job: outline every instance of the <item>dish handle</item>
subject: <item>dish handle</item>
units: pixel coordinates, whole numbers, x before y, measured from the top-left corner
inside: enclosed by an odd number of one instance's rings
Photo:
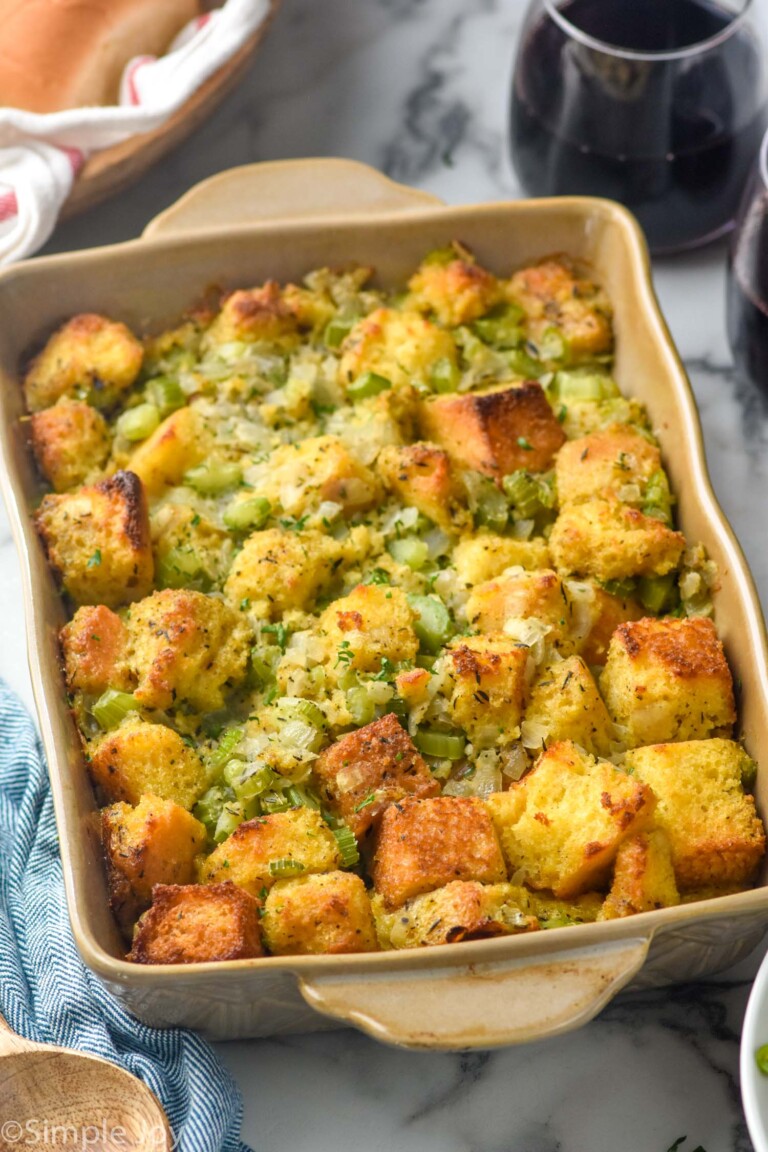
[[[299,977],[299,988],[306,1002],[317,1012],[358,1028],[380,1041],[413,1049],[467,1050],[517,1044],[566,1032],[590,1021],[634,976],[645,962],[651,940],[651,935],[603,945],[560,952],[544,958],[445,967],[403,972],[377,971],[352,976],[336,973]]]
[[[373,168],[358,162],[334,158],[278,161],[246,165],[228,170],[197,184],[176,202],[150,222],[142,234],[146,238],[186,235],[204,229],[238,226],[270,220],[315,219],[326,216],[390,213],[432,207],[441,202],[430,194],[394,182]]]

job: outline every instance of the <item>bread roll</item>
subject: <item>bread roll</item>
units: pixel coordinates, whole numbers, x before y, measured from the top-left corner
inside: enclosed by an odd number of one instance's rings
[[[127,62],[136,55],[160,55],[166,50],[176,33],[200,12],[199,0],[0,0],[0,105],[44,113],[75,107],[117,103],[120,78]]]

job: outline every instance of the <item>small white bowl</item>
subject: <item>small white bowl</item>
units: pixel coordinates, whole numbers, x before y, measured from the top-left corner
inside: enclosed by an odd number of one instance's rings
[[[755,1152],[768,1152],[768,1076],[759,1070],[755,1057],[756,1051],[762,1046],[768,1044],[768,954],[759,968],[748,1002],[742,1034],[740,1053],[740,1075],[742,1099],[749,1131]]]

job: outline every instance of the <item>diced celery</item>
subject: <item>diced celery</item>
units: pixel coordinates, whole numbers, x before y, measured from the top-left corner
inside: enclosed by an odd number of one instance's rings
[[[504,358],[511,372],[521,377],[537,379],[544,371],[542,364],[530,356],[521,348],[504,351]]]
[[[238,762],[239,770],[230,783],[238,799],[244,801],[250,800],[273,788],[279,777],[268,765],[261,763],[243,764],[243,762]]]
[[[428,653],[435,654],[445,645],[454,633],[454,627],[448,610],[441,600],[432,596],[412,594],[408,596],[408,601],[416,616],[414,630],[422,645]]]
[[[450,245],[444,247],[432,250],[423,259],[422,264],[426,266],[433,265],[446,266],[459,259],[459,255],[454,247]]]
[[[523,338],[523,332],[520,324],[521,310],[511,305],[509,309],[498,315],[492,315],[476,320],[473,326],[475,332],[485,343],[500,349],[514,349],[519,346]]]
[[[371,398],[392,388],[392,382],[387,378],[372,371],[367,371],[359,376],[347,386],[347,394],[350,400],[355,401]]]
[[[213,835],[214,842],[218,844],[228,839],[244,820],[244,812],[242,806],[236,801],[230,801],[225,803],[218,818]]]
[[[417,748],[425,755],[431,756],[442,759],[458,760],[463,757],[466,744],[466,737],[461,733],[449,733],[426,729],[419,729],[414,737],[414,742]]]
[[[540,359],[549,361],[565,359],[568,353],[568,343],[562,333],[555,327],[547,327],[536,341],[537,352]]]
[[[270,791],[260,795],[260,803],[264,812],[268,814],[285,811],[291,807],[290,801],[282,791]]]
[[[287,878],[299,876],[306,870],[302,863],[291,858],[283,858],[269,862],[269,870],[271,875],[277,878]]]
[[[503,477],[503,488],[512,506],[515,519],[531,519],[543,511],[551,509],[555,504],[554,489],[543,480],[522,469]]]
[[[278,645],[267,645],[261,648],[253,647],[251,651],[250,664],[250,679],[254,686],[263,689],[274,683],[276,669],[282,655],[282,651]]]
[[[178,380],[168,376],[160,376],[148,381],[146,388],[146,393],[158,408],[163,419],[186,404],[185,395]]]
[[[591,401],[599,402],[611,399],[620,395],[619,389],[612,377],[607,373],[591,368],[574,369],[557,371],[551,392],[562,401],[569,402]]]
[[[242,470],[239,464],[232,462],[224,462],[210,461],[191,469],[184,475],[183,482],[201,494],[214,496],[239,485],[242,479]]]
[[[214,771],[220,770],[232,757],[244,734],[243,729],[235,727],[227,729],[220,738],[217,747],[208,758],[208,767]]]
[[[637,589],[641,603],[648,611],[657,615],[662,613],[667,608],[672,606],[671,602],[675,590],[676,574],[674,572],[663,576],[651,577],[642,577],[638,580]]]
[[[477,525],[484,525],[497,532],[503,531],[508,522],[509,512],[506,498],[490,478],[477,471],[468,471],[463,474],[464,483],[467,493],[469,506]]]
[[[359,861],[360,857],[356,838],[348,826],[342,823],[339,827],[332,829],[334,837],[336,838],[343,865],[345,867],[354,867]]]
[[[325,345],[329,348],[334,349],[338,348],[349,333],[356,322],[356,318],[347,318],[337,317],[328,322],[324,332],[324,339]]]
[[[390,553],[395,561],[405,565],[415,571],[421,570],[429,559],[429,548],[426,542],[414,536],[406,536],[391,541],[388,547]]]
[[[429,374],[429,382],[434,391],[442,394],[456,392],[461,376],[457,365],[446,356],[435,361],[431,367]]]
[[[107,689],[93,705],[91,710],[92,714],[102,729],[109,730],[119,725],[129,712],[140,709],[141,705],[132,694],[113,689]]]
[[[130,441],[137,441],[144,440],[152,434],[160,423],[160,413],[157,406],[152,403],[142,403],[123,412],[117,421],[116,427],[119,435]]]
[[[345,695],[346,703],[354,724],[360,726],[370,723],[375,717],[375,705],[366,687],[360,685],[348,689]]]
[[[268,499],[261,497],[250,497],[243,500],[230,503],[223,513],[223,520],[226,527],[233,531],[258,530],[266,523],[273,508]]]
[[[657,469],[649,478],[642,508],[643,514],[670,524],[672,519],[672,499],[668,482],[665,472],[661,469]]]
[[[318,730],[324,729],[326,723],[324,714],[317,704],[305,698],[284,696],[277,703],[275,707],[279,717],[286,722],[299,720]]]
[[[200,797],[192,809],[194,817],[204,824],[210,836],[213,837],[217,823],[222,812],[224,805],[233,794],[229,791],[217,785],[206,790]]]
[[[632,578],[605,581],[602,585],[604,589],[608,594],[624,599],[630,598],[635,596],[637,591],[637,582]]]
[[[191,547],[174,547],[159,558],[156,564],[156,577],[158,584],[165,588],[176,588],[189,587],[194,581],[210,587],[210,578],[205,570],[199,554]]]

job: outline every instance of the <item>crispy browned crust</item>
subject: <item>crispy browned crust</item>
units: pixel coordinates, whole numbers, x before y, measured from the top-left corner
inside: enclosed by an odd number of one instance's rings
[[[29,423],[31,444],[41,472],[50,482],[56,492],[62,492],[87,480],[91,472],[102,468],[106,462],[110,448],[110,434],[104,417],[88,403],[71,400],[31,414]]]
[[[600,587],[594,587],[596,613],[598,614],[581,650],[581,656],[589,666],[605,664],[609,644],[613,634],[620,624],[630,621],[641,619],[644,615],[644,609],[637,601],[620,597],[610,594]]]
[[[631,426],[622,425],[600,430],[565,443],[559,452],[556,464],[558,495],[561,504],[595,496],[606,491],[616,491],[629,482],[647,480],[653,472],[661,468],[660,450]]]
[[[121,470],[95,485],[96,489],[102,492],[111,500],[116,497],[123,506],[123,528],[126,536],[135,550],[142,550],[150,546],[150,535],[147,502],[142,483],[136,474],[127,470]]]
[[[263,955],[259,921],[260,901],[228,881],[211,885],[156,885],[153,891],[152,905],[138,923],[131,950],[126,958],[131,962],[145,964],[184,964],[253,958]]]
[[[506,880],[505,864],[491,818],[481,801],[471,798],[439,796],[427,799],[406,799],[387,808],[382,817],[372,871],[375,888],[389,908],[397,907],[413,896],[445,885],[454,880],[475,880],[486,884]]]
[[[730,681],[730,675],[722,644],[718,637],[712,620],[704,617],[692,617],[683,619],[646,617],[640,620],[619,625],[615,634],[616,643],[622,646],[630,659],[650,659],[661,665],[677,678],[687,679],[702,676]]]
[[[363,836],[373,824],[377,824],[387,806],[408,796],[427,797],[440,795],[440,787],[395,715],[391,713],[343,737],[322,753],[313,766],[316,776],[321,783],[324,799],[344,820],[358,838]],[[365,803],[370,797],[375,798],[369,803]]]
[[[353,873],[339,870],[278,882],[266,898],[262,928],[267,946],[274,955],[329,954],[336,955],[377,951],[378,944],[369,896],[361,878]]]
[[[543,471],[550,467],[555,454],[565,441],[565,435],[550,406],[540,385],[534,381],[526,381],[518,386],[462,395],[456,394],[438,397],[424,402],[419,410],[422,434],[443,446],[451,457],[465,467],[483,472],[500,482],[504,475],[520,469]]]
[[[61,629],[60,636],[67,685],[70,691],[79,691],[99,695],[109,687],[118,688],[124,687],[124,675],[117,671],[117,666],[125,651],[127,636],[123,623],[119,616],[104,605],[80,607],[72,619]]]
[[[223,305],[232,322],[239,331],[252,337],[264,339],[276,338],[297,327],[296,316],[284,299],[279,283],[270,279],[263,286],[249,290],[237,290],[225,298]]]

